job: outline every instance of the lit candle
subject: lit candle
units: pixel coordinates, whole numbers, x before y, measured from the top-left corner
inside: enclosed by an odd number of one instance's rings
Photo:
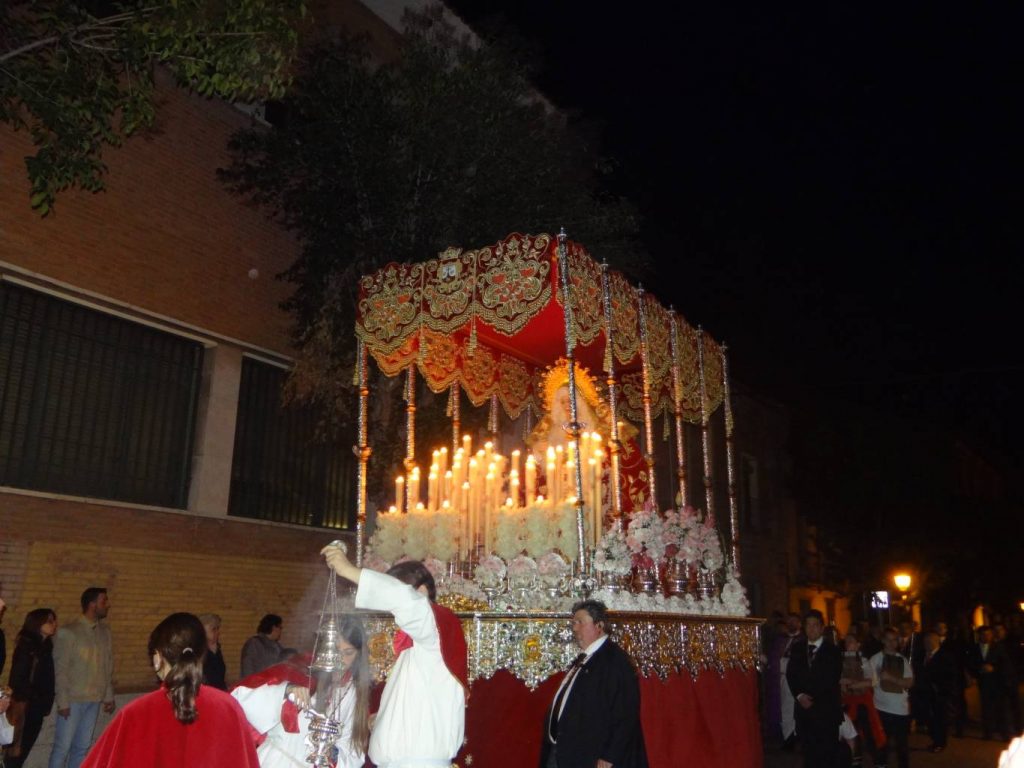
[[[396,514],[397,510],[396,506],[392,505],[391,505],[388,510],[388,514]]]
[[[405,480],[403,476],[400,475],[396,477],[395,484],[395,507],[397,511],[404,512],[405,508]]]
[[[575,497],[576,485],[576,478],[575,469],[576,465],[574,459],[569,459],[566,463],[566,473],[567,479],[566,492],[571,492]]]
[[[435,465],[428,476],[428,495],[427,508],[432,510],[438,508],[438,476],[436,472],[436,465]]]
[[[415,505],[419,500],[420,496],[419,492],[420,476],[420,472],[418,467],[414,466],[411,471],[408,483],[408,511],[412,511]]]
[[[525,477],[526,487],[526,505],[531,506],[535,503],[536,493],[536,458],[531,454],[527,457],[526,464],[526,473]]]
[[[594,458],[588,460],[589,468],[589,478],[591,485],[590,497],[592,526],[591,531],[592,543],[596,547],[600,537],[601,521],[602,516],[601,511],[601,492],[600,485],[601,471],[599,462]]]
[[[517,476],[513,476],[510,480],[510,486],[509,490],[511,499],[514,501],[514,506],[518,507],[520,503],[520,482]]]
[[[510,475],[518,475],[520,466],[520,460],[521,452],[517,449],[512,452],[511,457],[511,462]]]
[[[452,496],[453,484],[452,486],[453,474],[451,470],[444,472],[441,496],[442,504],[450,501]]]

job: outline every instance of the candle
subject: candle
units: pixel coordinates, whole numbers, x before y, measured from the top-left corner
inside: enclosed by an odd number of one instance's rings
[[[520,466],[520,460],[521,452],[517,449],[512,451],[511,458],[511,464],[510,475],[513,474],[518,475]]]
[[[517,476],[513,476],[510,480],[510,485],[509,489],[510,497],[514,502],[514,506],[518,507],[520,503],[520,482]]]
[[[448,451],[447,447],[442,447],[439,452],[439,458],[438,462],[439,468],[439,476],[443,476],[448,468]]]
[[[395,506],[397,512],[405,512],[405,480],[403,476],[400,475],[395,478]]]
[[[462,486],[462,491],[460,495],[460,511],[464,518],[464,523],[463,528],[464,552],[467,558],[468,558],[472,551],[473,531],[470,515],[469,496],[470,498],[470,486],[468,482],[464,482]]]
[[[596,547],[600,537],[601,517],[600,465],[596,459],[592,458],[588,460],[589,468],[588,478],[591,486],[590,497],[592,526],[591,524],[591,536],[593,545]]]
[[[525,477],[526,487],[526,505],[531,506],[535,503],[536,495],[536,458],[531,454],[527,457],[526,464],[526,473]]]
[[[411,471],[408,483],[408,503],[407,510],[411,512],[415,504],[419,499],[419,491],[420,475],[419,468],[414,466]]]
[[[569,459],[566,463],[566,475],[567,479],[566,492],[572,493],[575,496],[577,490],[576,485],[576,471],[575,473],[576,464],[573,459]]]
[[[396,506],[393,505],[389,507],[388,514],[396,514],[397,510]]]
[[[441,494],[442,504],[451,501],[452,493],[453,488],[452,484],[453,478],[453,474],[451,470],[447,470],[444,474]]]
[[[436,465],[435,465],[428,476],[428,495],[427,508],[432,510],[438,508],[438,476],[436,472]]]

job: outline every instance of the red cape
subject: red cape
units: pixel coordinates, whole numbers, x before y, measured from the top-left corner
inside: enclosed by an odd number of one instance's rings
[[[121,710],[103,732],[82,764],[82,768],[180,768],[185,765],[191,768],[260,768],[255,746],[250,736],[250,728],[240,705],[230,695],[215,688],[202,685],[196,700],[197,718],[192,724],[183,724],[175,718],[172,705],[163,687],[131,702]]]

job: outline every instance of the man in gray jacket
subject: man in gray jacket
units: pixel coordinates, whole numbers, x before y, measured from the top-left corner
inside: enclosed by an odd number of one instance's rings
[[[112,638],[109,626],[103,621],[109,613],[110,604],[106,589],[99,587],[89,587],[81,595],[82,616],[62,628],[55,638],[54,655],[57,718],[54,743],[48,768],[78,768],[89,750],[101,704],[106,713],[113,713],[114,707]]]

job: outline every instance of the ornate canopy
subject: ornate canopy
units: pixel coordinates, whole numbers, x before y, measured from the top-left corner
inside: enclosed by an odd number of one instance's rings
[[[541,409],[541,373],[565,354],[564,317],[558,277],[557,238],[547,234],[531,235],[512,234],[501,242],[472,251],[451,247],[432,260],[415,264],[392,263],[361,279],[355,332],[386,375],[393,376],[415,364],[431,389],[439,393],[457,381],[475,405],[482,405],[495,393],[511,419],[519,416],[526,407]],[[653,295],[632,286],[620,272],[608,270],[613,340],[609,350],[602,291],[602,268],[580,244],[569,241],[568,254],[576,360],[599,380],[613,353],[621,392],[620,411],[632,421],[643,422],[643,395],[640,316],[641,301],[646,317],[651,406],[653,415],[673,413],[672,323],[677,323],[677,351],[681,388],[681,414],[688,423],[701,424],[698,343],[703,338],[706,391],[709,414],[723,402],[723,383],[720,346],[707,334],[701,335],[679,315],[665,308]]]

